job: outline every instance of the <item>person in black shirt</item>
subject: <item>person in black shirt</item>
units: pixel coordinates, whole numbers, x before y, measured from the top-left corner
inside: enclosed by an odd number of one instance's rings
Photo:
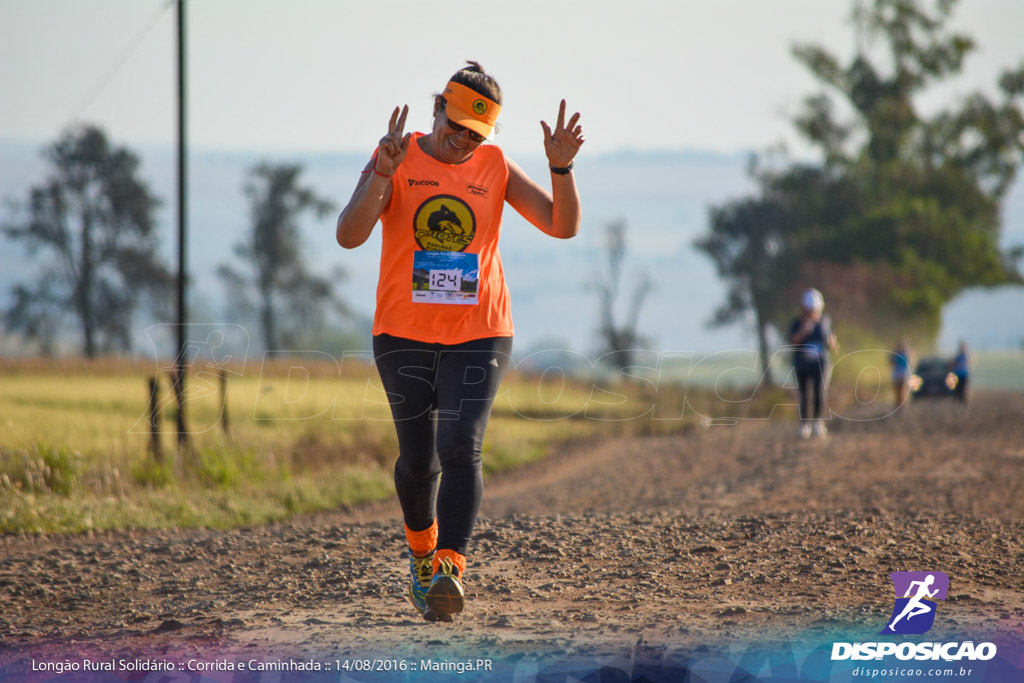
[[[837,348],[829,317],[823,314],[824,300],[820,291],[812,288],[805,291],[801,298],[801,315],[794,320],[791,326],[789,340],[793,347],[793,363],[797,380],[799,396],[800,434],[802,438],[809,438],[813,433],[822,438],[828,433],[821,415],[825,404],[825,385],[829,364],[829,353]]]

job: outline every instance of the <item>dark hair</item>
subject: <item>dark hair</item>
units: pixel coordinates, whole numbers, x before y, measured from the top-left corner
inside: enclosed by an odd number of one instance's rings
[[[467,65],[455,73],[449,80],[462,84],[487,97],[498,104],[502,104],[501,88],[493,77],[486,73],[483,68],[478,62],[467,60]]]

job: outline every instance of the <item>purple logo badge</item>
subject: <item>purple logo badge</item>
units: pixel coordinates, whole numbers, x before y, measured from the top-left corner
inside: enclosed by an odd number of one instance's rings
[[[936,600],[945,600],[950,580],[946,574],[938,571],[926,572],[894,572],[889,574],[895,589],[896,598],[892,615],[887,625],[880,634],[923,634],[933,626],[937,605]]]

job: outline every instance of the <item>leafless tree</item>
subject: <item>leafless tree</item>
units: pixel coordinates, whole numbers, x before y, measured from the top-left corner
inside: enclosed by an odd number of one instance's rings
[[[627,253],[626,222],[619,220],[606,225],[604,245],[605,261],[602,268],[594,273],[593,286],[599,296],[599,332],[604,360],[620,370],[632,364],[634,352],[647,342],[638,332],[640,314],[645,300],[652,287],[651,278],[645,274],[639,277],[626,308],[623,322],[616,322],[616,303],[622,294],[623,284],[623,268]]]

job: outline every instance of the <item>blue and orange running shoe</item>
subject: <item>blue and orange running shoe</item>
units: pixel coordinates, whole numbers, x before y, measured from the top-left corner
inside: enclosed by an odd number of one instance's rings
[[[425,599],[427,609],[423,613],[424,618],[429,621],[453,621],[453,615],[463,611],[465,603],[465,596],[461,581],[459,568],[447,557],[442,557],[439,561],[439,566],[428,586]]]
[[[409,550],[411,579],[409,589],[409,599],[421,615],[427,610],[426,596],[434,573],[433,571],[434,551],[422,558],[417,557]]]

